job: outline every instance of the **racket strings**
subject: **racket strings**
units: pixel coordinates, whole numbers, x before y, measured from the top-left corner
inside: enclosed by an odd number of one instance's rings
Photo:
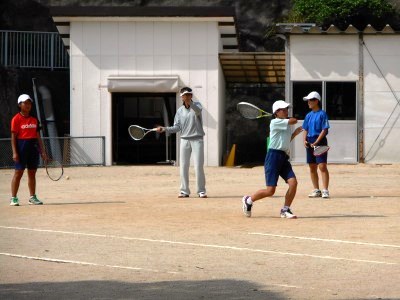
[[[257,118],[260,114],[259,110],[251,106],[246,105],[242,105],[238,104],[237,108],[242,115],[243,117],[248,118]]]
[[[141,128],[135,126],[131,126],[129,129],[129,132],[132,137],[132,138],[136,139],[140,139],[144,137],[145,133],[145,131]]]
[[[329,150],[329,147],[327,146],[319,146],[315,148],[314,151],[314,155],[319,156],[317,155],[321,155],[323,154]]]

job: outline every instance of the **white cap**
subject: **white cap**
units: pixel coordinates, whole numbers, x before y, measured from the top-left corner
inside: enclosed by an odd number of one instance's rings
[[[30,96],[26,94],[21,94],[18,98],[18,104],[19,104],[26,101],[27,100],[31,100],[29,101],[33,102]]]
[[[321,101],[321,97],[319,93],[315,91],[310,92],[306,97],[303,97],[303,100],[306,101],[313,99],[317,99],[317,100]]]
[[[278,100],[274,102],[272,108],[272,112],[275,113],[278,109],[282,109],[286,108],[290,106],[290,104],[282,100]]]
[[[180,96],[182,96],[186,94],[191,94],[193,93],[191,88],[187,87],[185,87],[181,89],[180,92]]]

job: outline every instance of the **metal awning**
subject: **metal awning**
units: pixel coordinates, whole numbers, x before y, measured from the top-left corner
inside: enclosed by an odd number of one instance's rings
[[[285,84],[285,52],[239,52],[237,53],[220,53],[219,58],[224,74],[227,83],[256,83],[279,84]]]

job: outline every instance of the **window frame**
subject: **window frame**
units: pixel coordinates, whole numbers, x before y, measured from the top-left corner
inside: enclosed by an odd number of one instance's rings
[[[292,114],[295,118],[294,109],[295,109],[294,104],[294,83],[305,83],[316,84],[321,83],[321,95],[322,99],[321,104],[321,109],[325,110],[329,116],[330,112],[327,109],[327,99],[326,95],[327,91],[327,84],[332,83],[354,83],[355,93],[355,100],[354,107],[355,105],[354,119],[337,119],[336,117],[333,119],[330,118],[330,120],[337,121],[358,121],[358,109],[359,87],[359,82],[356,80],[300,80],[291,80],[290,83],[290,102],[292,106]],[[304,120],[304,118],[297,118],[300,120]]]

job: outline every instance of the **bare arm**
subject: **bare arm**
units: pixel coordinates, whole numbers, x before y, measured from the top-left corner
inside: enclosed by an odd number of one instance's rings
[[[307,148],[309,147],[309,145],[307,141],[307,137],[308,131],[306,130],[304,130],[303,139],[304,147]]]
[[[303,131],[303,130],[302,126],[298,126],[300,127],[297,127],[294,131],[291,136],[291,141],[299,134]]]
[[[295,118],[289,118],[289,125],[293,125],[297,123],[297,119]]]
[[[19,161],[19,157],[17,149],[17,143],[16,134],[13,132],[11,132],[11,142],[13,157],[13,161],[17,162]]]

